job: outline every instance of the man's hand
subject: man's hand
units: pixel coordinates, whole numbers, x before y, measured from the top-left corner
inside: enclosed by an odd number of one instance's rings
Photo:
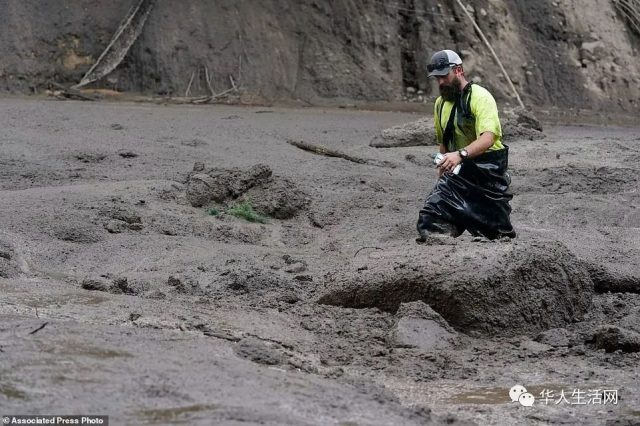
[[[455,167],[459,165],[463,161],[458,151],[454,152],[447,153],[443,155],[443,158],[437,166],[439,176],[446,172],[452,172]]]

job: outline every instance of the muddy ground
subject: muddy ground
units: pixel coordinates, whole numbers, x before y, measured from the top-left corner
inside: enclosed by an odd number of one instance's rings
[[[0,136],[0,315],[0,407],[3,414],[88,413],[109,415],[113,424],[340,424],[344,425],[433,424],[639,424],[640,276],[640,196],[638,192],[639,128],[590,126],[545,126],[546,140],[511,142],[510,168],[513,176],[513,221],[519,238],[492,243],[467,235],[422,246],[414,244],[416,214],[437,176],[426,160],[433,147],[375,149],[368,144],[382,129],[418,119],[416,114],[345,110],[172,106],[126,103],[86,103],[2,98]],[[363,164],[311,154],[288,143],[287,139],[318,144],[372,161]],[[242,199],[269,218],[267,223],[251,223],[229,212]],[[580,404],[579,392],[599,390],[617,390],[618,402]],[[531,408],[509,400],[509,388],[522,384],[538,399]],[[555,397],[545,404],[539,395],[553,389]],[[555,403],[563,389],[567,400]]]

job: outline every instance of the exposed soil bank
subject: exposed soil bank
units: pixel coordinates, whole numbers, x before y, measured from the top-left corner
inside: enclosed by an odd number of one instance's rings
[[[284,1],[268,0],[257,2],[186,0],[176,9],[174,1],[156,0],[141,34],[117,70],[91,87],[174,96],[210,94],[206,76],[211,76],[211,88],[219,93],[231,86],[230,75],[243,90],[238,102],[263,104],[275,100],[294,100],[304,105],[347,100],[391,101],[409,98],[431,104],[434,85],[425,77],[424,63],[436,49],[453,48],[462,54],[468,76],[488,87],[497,98],[515,105],[512,94],[492,56],[456,3],[431,0],[398,0]],[[527,105],[637,111],[640,106],[640,65],[638,52],[640,36],[632,32],[614,9],[610,0],[546,0],[533,3],[522,0],[465,0],[474,17],[500,57]],[[115,0],[108,2],[50,0],[34,2],[3,0],[0,18],[0,91],[24,94],[43,91],[50,81],[75,85],[103,52],[134,0]]]

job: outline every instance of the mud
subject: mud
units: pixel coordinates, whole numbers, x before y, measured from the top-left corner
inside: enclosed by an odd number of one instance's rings
[[[509,144],[514,196],[512,219],[519,237],[512,241],[489,242],[466,235],[426,246],[414,243],[416,214],[437,176],[428,160],[436,146],[375,149],[368,144],[381,130],[421,119],[415,114],[321,109],[264,109],[215,106],[157,106],[144,104],[2,99],[0,238],[0,403],[3,413],[88,412],[110,414],[113,424],[499,424],[634,424],[640,410],[637,339],[640,328],[639,259],[637,162],[629,160],[638,152],[637,128],[553,125],[543,123],[545,140],[516,139]],[[617,389],[618,404],[543,404],[540,392],[564,390],[569,401],[574,389]],[[211,198],[196,208],[188,199],[189,182],[197,173],[225,177],[223,204]],[[292,147],[286,140],[301,140],[398,166],[389,168],[320,156]],[[211,215],[210,208],[246,197],[271,220],[256,224],[226,213]],[[537,397],[533,408],[511,402],[507,393],[514,384],[524,385]],[[271,170],[270,176],[248,179],[258,163]]]

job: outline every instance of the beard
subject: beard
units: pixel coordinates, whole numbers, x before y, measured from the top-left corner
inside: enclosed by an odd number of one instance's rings
[[[449,101],[453,102],[461,95],[460,84],[460,80],[456,77],[454,77],[450,84],[443,84],[439,86],[440,94],[445,101]]]

